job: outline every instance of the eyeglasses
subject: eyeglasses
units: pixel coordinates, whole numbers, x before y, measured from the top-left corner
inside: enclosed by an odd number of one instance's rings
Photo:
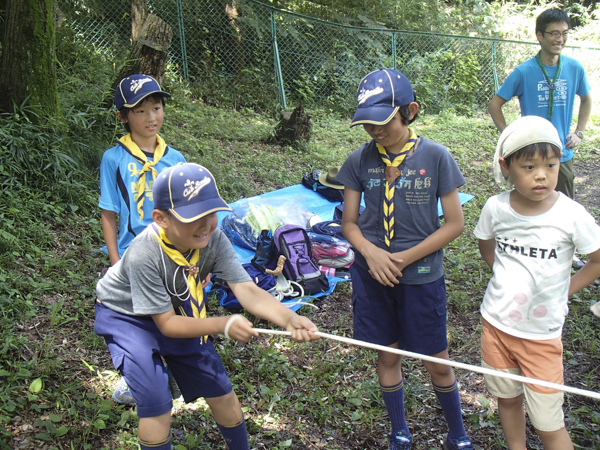
[[[567,39],[569,35],[569,31],[564,31],[562,34],[560,31],[554,30],[555,31],[547,32],[545,31],[541,33],[551,34],[550,35],[554,38],[558,38],[562,36],[564,38],[562,39]]]

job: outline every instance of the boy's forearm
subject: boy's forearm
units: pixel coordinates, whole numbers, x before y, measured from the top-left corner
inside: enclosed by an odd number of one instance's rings
[[[251,282],[243,283],[236,286],[232,286],[232,290],[240,303],[245,310],[252,315],[273,323],[283,328],[285,328],[295,313],[275,299],[272,295],[257,286]]]
[[[120,258],[118,250],[117,241],[118,236],[116,215],[115,211],[103,210],[101,212],[101,221],[104,239],[112,266],[121,259]]]
[[[600,262],[588,261],[571,279],[569,287],[568,296],[575,294],[588,286],[600,277]]]
[[[405,266],[410,264],[439,250],[454,240],[461,235],[464,229],[464,223],[456,222],[445,223],[445,224],[417,245],[401,253]]]
[[[223,333],[226,324],[230,316],[207,318],[196,318],[177,315],[174,312],[166,317],[156,319],[156,315],[153,317],[161,333],[166,336],[172,338],[192,338]]]

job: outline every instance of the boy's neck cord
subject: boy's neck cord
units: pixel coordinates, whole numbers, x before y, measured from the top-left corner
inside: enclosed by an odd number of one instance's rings
[[[409,129],[409,139],[400,152],[392,160],[384,147],[377,143],[376,145],[382,159],[386,166],[385,173],[386,184],[385,185],[385,194],[383,202],[385,242],[388,247],[391,247],[391,242],[394,237],[394,204],[395,182],[401,173],[398,167],[404,160],[408,152],[412,150],[417,140],[417,134],[411,129]]]
[[[543,63],[541,59],[540,52],[536,56],[536,60],[538,64],[542,71],[546,81],[549,87],[549,97],[547,119],[551,122],[553,114],[555,91],[556,87],[556,82],[561,72],[562,68],[562,60],[559,54],[558,65],[555,75],[553,79],[551,80]]]
[[[119,144],[139,162],[144,166],[139,172],[134,193],[134,200],[136,203],[140,219],[143,220],[144,216],[143,206],[146,190],[146,186],[150,184],[146,182],[146,173],[152,170],[152,180],[154,180],[158,174],[157,170],[153,166],[157,164],[164,155],[167,147],[165,142],[160,136],[156,136],[157,142],[157,146],[154,153],[153,161],[148,161],[147,157],[139,147],[132,139],[130,132],[119,140]]]
[[[396,354],[416,359],[433,362],[466,370],[513,380],[524,383],[533,384],[545,387],[588,397],[600,400],[600,393],[549,382],[486,368],[430,356],[366,342],[340,336],[315,331],[314,335],[324,338],[340,341],[349,344]],[[291,332],[285,331],[253,328],[260,334],[283,335],[290,336]]]
[[[184,274],[184,277],[187,287],[186,291],[181,296],[177,294],[173,294],[167,286],[167,290],[170,295],[174,295],[183,301],[191,300],[191,307],[194,318],[204,318],[207,316],[206,309],[206,299],[204,295],[198,267],[197,264],[199,260],[200,253],[200,249],[192,249],[189,261],[183,255],[169,240],[161,227],[154,223],[149,226],[160,245],[164,253],[178,266],[174,273],[173,286],[175,290],[175,278],[178,270],[188,271],[187,279]],[[201,343],[206,342],[207,336],[201,337]],[[190,296],[188,294],[184,300],[183,295],[187,294],[189,289]],[[166,275],[166,265],[165,267],[165,277]],[[168,280],[165,281],[168,286]]]

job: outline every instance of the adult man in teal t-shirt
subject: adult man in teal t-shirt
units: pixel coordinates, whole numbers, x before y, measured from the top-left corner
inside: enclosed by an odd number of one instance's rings
[[[536,20],[536,36],[542,47],[537,55],[518,66],[507,78],[489,104],[488,109],[497,128],[502,132],[507,125],[502,110],[502,105],[516,95],[519,99],[522,116],[531,115],[541,116],[550,120],[557,129],[563,145],[563,155],[561,159],[559,178],[556,190],[564,193],[572,199],[574,194],[573,149],[583,140],[585,128],[591,112],[592,104],[589,84],[582,65],[579,61],[561,54],[568,37],[570,22],[568,15],[560,9],[548,9],[540,14]],[[574,131],[570,131],[573,114],[574,103],[576,94],[581,98],[577,124]]]

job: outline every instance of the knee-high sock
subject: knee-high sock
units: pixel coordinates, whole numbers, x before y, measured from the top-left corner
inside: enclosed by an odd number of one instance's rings
[[[171,450],[172,446],[171,445],[171,439],[170,434],[165,440],[158,442],[150,442],[139,439],[140,450]]]
[[[459,439],[466,436],[466,431],[463,423],[459,392],[457,382],[456,380],[451,386],[444,387],[438,386],[432,383],[434,391],[443,410],[449,429],[449,435],[451,439]]]
[[[227,445],[228,450],[249,450],[248,439],[244,416],[242,420],[236,425],[232,427],[228,427],[217,424],[220,430]]]
[[[399,383],[393,386],[386,386],[380,385],[384,402],[389,415],[392,427],[392,434],[401,431],[410,437],[410,433],[406,422],[404,408],[404,383],[402,379]]]

